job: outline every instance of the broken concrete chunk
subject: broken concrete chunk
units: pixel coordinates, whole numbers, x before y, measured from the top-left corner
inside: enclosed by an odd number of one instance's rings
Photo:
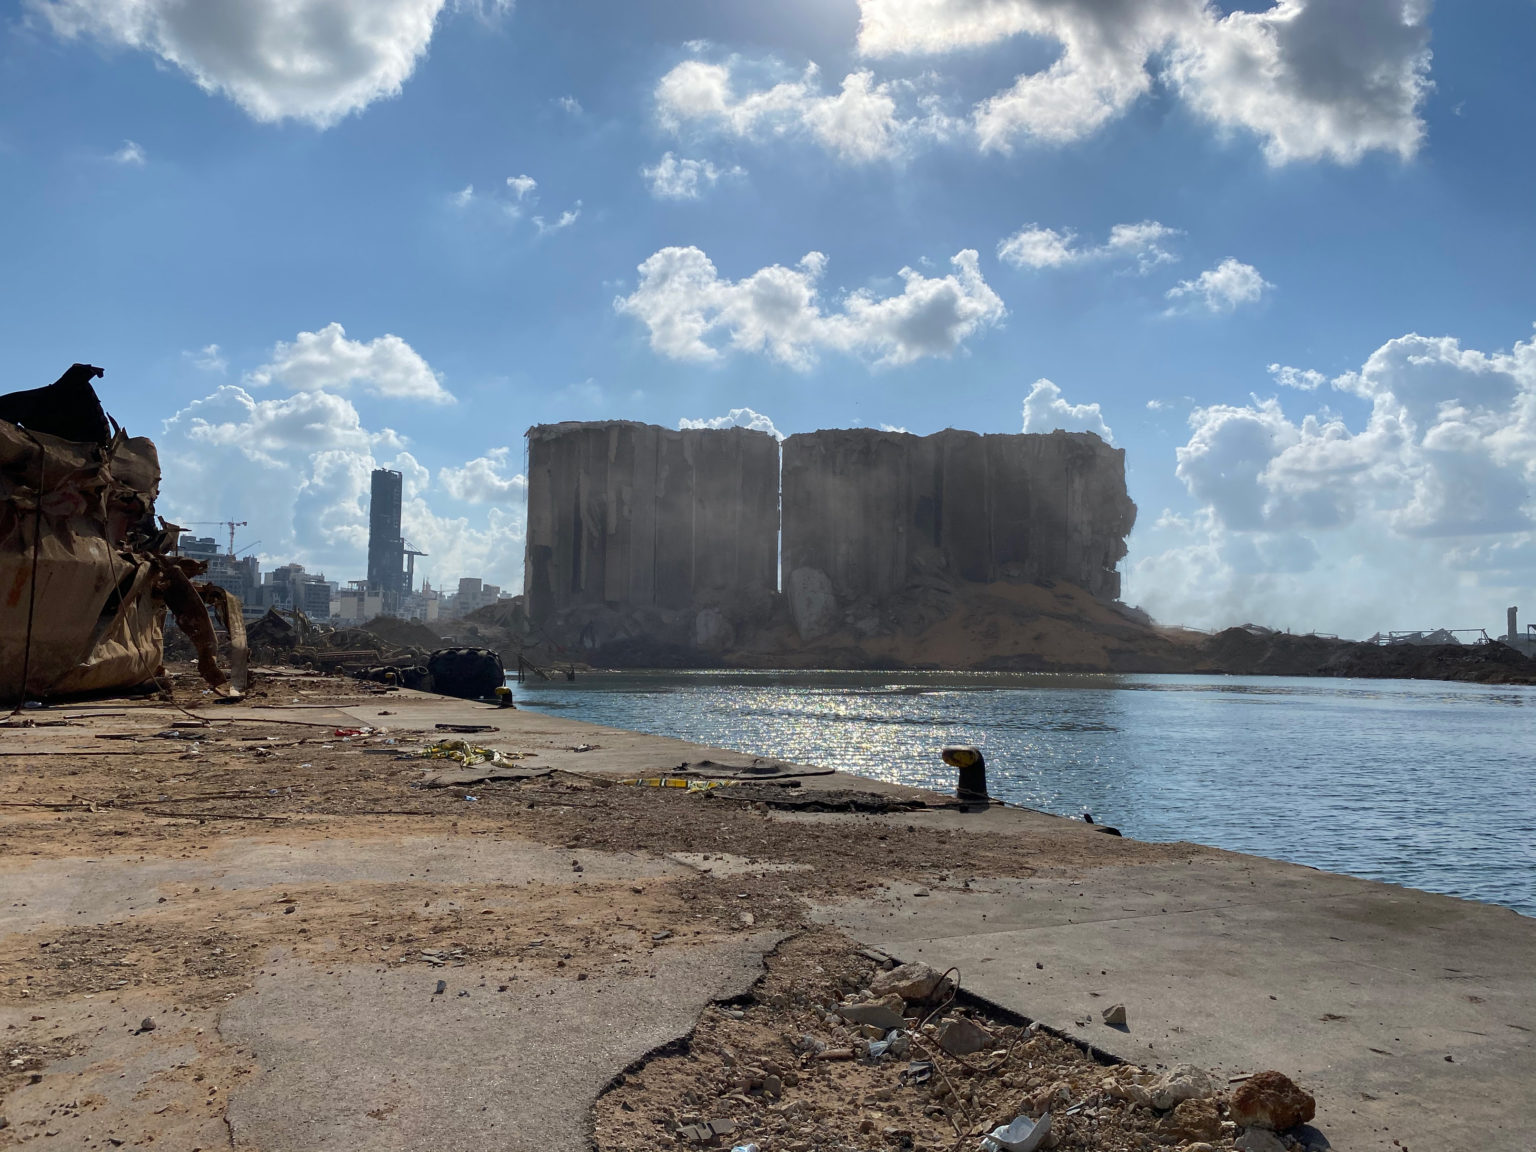
[[[893,1029],[901,1029],[906,1027],[906,1020],[886,1004],[871,1002],[871,1003],[839,1005],[836,1010],[843,1019],[856,1024],[871,1025],[880,1030],[881,1035]]]
[[[1127,1021],[1127,1013],[1124,1004],[1117,1004],[1104,1009],[1102,1014],[1104,1023],[1108,1025],[1125,1025]]]
[[[1313,1119],[1315,1112],[1315,1099],[1279,1071],[1264,1071],[1250,1078],[1238,1087],[1232,1095],[1230,1113],[1232,1121],[1244,1127],[1274,1130],[1285,1130]]]
[[[953,982],[928,965],[920,962],[902,965],[890,970],[877,973],[870,983],[870,991],[875,996],[898,995],[905,1001],[922,1003],[938,999],[947,994],[953,987]]]
[[[1222,1131],[1222,1119],[1214,1099],[1189,1099],[1180,1102],[1160,1123],[1160,1131],[1179,1141],[1208,1141],[1220,1138]]]
[[[728,1135],[736,1130],[735,1122],[727,1118],[723,1118],[702,1122],[680,1124],[678,1130],[678,1137],[696,1144],[709,1144],[717,1137]]]
[[[1240,1152],[1287,1152],[1287,1145],[1271,1131],[1260,1128],[1248,1128],[1236,1140],[1234,1146]]]
[[[1160,1111],[1171,1109],[1184,1100],[1210,1098],[1216,1094],[1217,1084],[1206,1071],[1191,1064],[1177,1064],[1162,1075],[1150,1087],[1150,1103]]]
[[[937,1043],[947,1052],[955,1056],[963,1056],[992,1048],[995,1044],[995,1038],[990,1032],[964,1017],[948,1021],[942,1025],[935,1037]]]

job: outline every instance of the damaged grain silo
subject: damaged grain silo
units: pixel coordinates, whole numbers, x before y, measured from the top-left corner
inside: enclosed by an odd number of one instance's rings
[[[942,592],[957,580],[972,583],[1066,581],[1105,601],[1117,599],[1121,586],[1117,570],[1136,511],[1125,486],[1124,454],[1090,433],[987,435],[949,429],[926,437],[871,429],[843,429],[791,436],[783,444],[783,574],[796,626],[804,638],[826,631],[854,605],[883,609],[904,596],[918,607],[927,588]]]
[[[779,447],[775,437],[745,428],[676,430],[627,421],[540,425],[528,430],[528,514],[525,585],[530,624],[560,643],[596,648],[622,643],[720,649],[732,645],[738,627],[768,618],[777,588]]]
[[[957,610],[971,586],[1067,582],[1108,603],[1121,591],[1118,569],[1136,513],[1125,486],[1124,452],[1087,433],[985,435],[949,429],[926,437],[869,429],[828,430],[788,437],[781,447],[770,435],[741,428],[678,431],[630,422],[570,423],[534,427],[528,431],[528,520],[525,584],[529,624],[553,645],[597,651],[617,663],[648,664],[731,649],[770,664],[790,646],[840,634],[860,642],[879,635],[919,635]]]

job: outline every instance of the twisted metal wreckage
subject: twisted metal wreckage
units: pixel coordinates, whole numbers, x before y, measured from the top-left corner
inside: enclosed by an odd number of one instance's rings
[[[157,450],[150,438],[129,436],[106,414],[91,383],[103,369],[76,363],[55,384],[0,396],[0,699],[8,702],[131,689],[154,683],[162,674],[165,609],[196,647],[198,670],[213,690],[229,696],[245,691],[247,647],[239,599],[214,584],[194,582],[207,565],[174,554],[181,529],[154,514],[161,476]],[[218,666],[219,638],[209,614],[216,617],[229,642],[229,674]]]

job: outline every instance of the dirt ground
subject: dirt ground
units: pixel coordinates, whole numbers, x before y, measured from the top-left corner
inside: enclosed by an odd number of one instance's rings
[[[0,1147],[69,1132],[68,1119],[97,1110],[116,1127],[90,1146],[230,1147],[221,1101],[255,1070],[249,1056],[219,1040],[216,1014],[278,954],[338,965],[363,961],[431,970],[490,965],[498,988],[529,979],[643,970],[648,957],[754,931],[785,935],[751,1001],[709,1010],[686,1046],[659,1054],[602,1096],[594,1123],[595,1147],[633,1152],[687,1142],[678,1125],[729,1117],[739,1133],[712,1146],[754,1142],[765,1152],[837,1148],[949,1148],[1028,1108],[1063,1108],[1055,1138],[1061,1148],[1137,1149],[1185,1140],[1149,1111],[1107,1094],[1106,1080],[1138,1073],[1103,1068],[1070,1044],[979,1014],[1007,1057],[937,1058],[926,1082],[902,1082],[908,1060],[818,1059],[816,1053],[866,1043],[849,1025],[828,1023],[827,1006],[865,986],[876,965],[849,941],[812,924],[811,907],[904,881],[961,888],[978,876],[1028,877],[1043,869],[1186,859],[1206,850],[1188,845],[1148,845],[1079,833],[995,841],[905,822],[901,805],[933,799],[917,792],[873,805],[889,811],[818,816],[791,811],[796,790],[769,783],[697,793],[621,785],[609,777],[561,770],[517,781],[426,789],[422,760],[400,758],[443,734],[393,725],[393,695],[369,684],[319,677],[259,677],[246,704],[367,706],[376,728],[352,733],[331,721],[224,720],[189,670],[176,670],[174,698],[118,700],[20,714],[0,732],[0,881],[49,868],[136,866],[158,870],[106,912],[73,907],[66,891],[9,889],[0,944]],[[322,881],[284,878],[220,885],[198,867],[239,847],[381,860],[427,842],[435,846],[530,846],[545,869],[515,888],[443,869]],[[110,1042],[134,1053],[161,1051],[136,1104],[94,1087],[110,1022]],[[12,1113],[9,1095],[50,1076],[59,1083],[52,1110]]]

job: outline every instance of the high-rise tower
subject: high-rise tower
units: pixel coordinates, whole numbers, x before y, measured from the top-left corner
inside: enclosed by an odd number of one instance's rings
[[[372,472],[368,558],[368,585],[382,593],[384,613],[393,614],[399,610],[404,582],[404,543],[402,535],[401,516],[403,487],[401,472],[377,468]]]

